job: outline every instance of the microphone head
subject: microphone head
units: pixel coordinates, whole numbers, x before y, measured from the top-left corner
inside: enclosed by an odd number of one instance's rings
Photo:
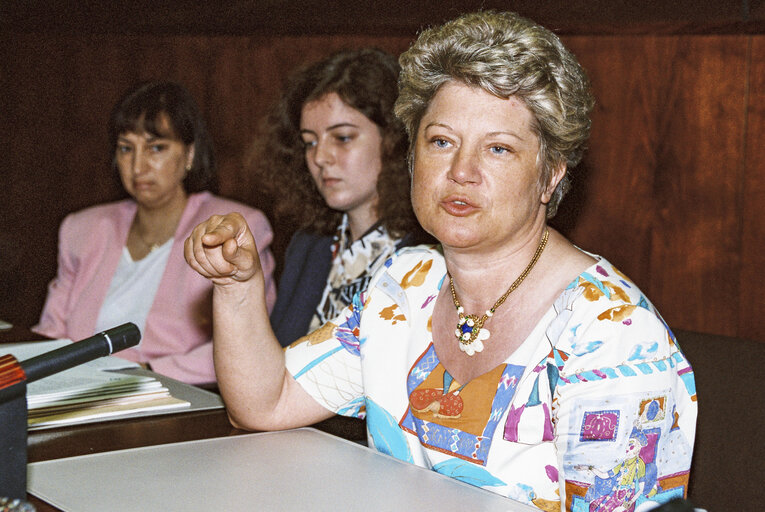
[[[138,344],[141,338],[141,333],[137,326],[133,323],[129,322],[107,330],[102,333],[110,340],[111,349],[110,353],[114,353],[134,346]]]

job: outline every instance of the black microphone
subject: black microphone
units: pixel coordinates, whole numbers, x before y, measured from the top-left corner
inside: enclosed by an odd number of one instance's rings
[[[11,354],[0,357],[0,456],[4,468],[0,473],[0,497],[26,499],[27,431],[27,419],[26,384],[73,367],[136,345],[140,340],[142,334],[134,323],[126,323],[83,340],[40,355],[19,363]]]
[[[134,323],[126,323],[85,339],[21,362],[19,362],[26,375],[26,382],[29,383],[101,357],[106,356],[138,344],[141,338],[141,332]]]

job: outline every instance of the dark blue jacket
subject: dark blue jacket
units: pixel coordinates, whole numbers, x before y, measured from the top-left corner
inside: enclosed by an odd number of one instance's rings
[[[334,236],[326,236],[298,230],[292,237],[286,251],[284,267],[277,290],[277,300],[270,317],[272,327],[277,338],[282,346],[286,346],[308,333],[309,325],[326,285],[332,262],[331,251]]]

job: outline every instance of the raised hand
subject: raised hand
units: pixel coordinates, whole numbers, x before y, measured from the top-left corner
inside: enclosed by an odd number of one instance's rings
[[[262,274],[258,252],[253,236],[244,218],[239,213],[231,213],[223,216],[215,215],[196,227],[185,241],[184,254],[189,265],[203,276],[211,280],[216,284],[229,284],[235,281],[242,282],[247,281],[257,274]]]

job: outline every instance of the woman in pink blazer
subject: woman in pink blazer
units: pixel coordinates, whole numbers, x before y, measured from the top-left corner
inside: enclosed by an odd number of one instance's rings
[[[109,131],[114,155],[113,164],[130,199],[89,208],[65,217],[59,231],[58,273],[51,283],[41,318],[34,331],[53,338],[83,339],[103,329],[131,321],[139,325],[143,338],[138,346],[119,353],[120,357],[136,361],[157,372],[188,383],[203,384],[215,382],[212,356],[211,283],[186,266],[183,255],[183,242],[194,226],[215,214],[239,211],[253,227],[261,258],[265,262],[268,309],[272,308],[276,295],[273,277],[274,259],[269,249],[272,233],[268,219],[258,210],[207,192],[216,185],[212,147],[201,116],[189,93],[180,85],[168,82],[152,82],[133,88],[115,107],[110,120]]]

